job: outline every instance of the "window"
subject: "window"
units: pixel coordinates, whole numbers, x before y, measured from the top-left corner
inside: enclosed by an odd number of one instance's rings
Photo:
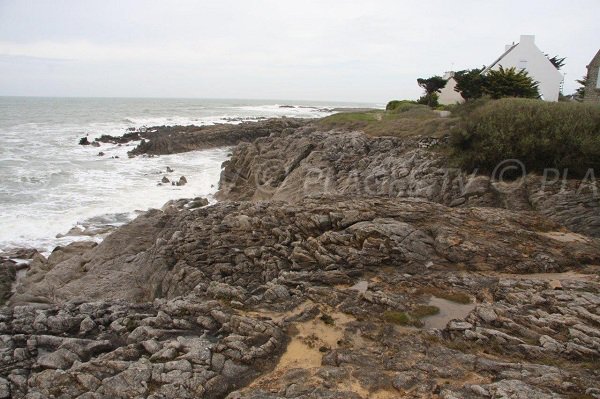
[[[519,61],[519,68],[522,69],[526,69],[527,67],[527,60],[523,60],[523,59]]]

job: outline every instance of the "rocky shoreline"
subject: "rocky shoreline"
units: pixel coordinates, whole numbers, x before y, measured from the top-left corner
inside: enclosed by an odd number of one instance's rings
[[[595,188],[577,180],[547,186],[538,175],[503,185],[484,175],[472,175],[449,167],[438,137],[374,137],[341,129],[325,131],[311,121],[284,118],[237,125],[156,129],[130,155],[171,153],[235,144],[231,159],[224,164],[216,205],[174,200],[159,210],[151,210],[110,234],[102,243],[76,243],[57,249],[47,258],[34,253],[26,276],[21,278],[7,306],[0,309],[0,398],[261,398],[525,398],[600,397],[600,205]]]

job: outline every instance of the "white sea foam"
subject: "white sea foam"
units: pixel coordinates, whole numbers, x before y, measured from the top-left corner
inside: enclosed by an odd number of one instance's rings
[[[267,117],[319,117],[329,115],[328,106],[303,103],[278,104],[255,101],[240,101],[101,99],[46,99],[0,98],[0,251],[13,247],[33,247],[46,251],[75,240],[91,239],[87,237],[68,236],[56,238],[77,226],[89,228],[120,225],[135,217],[139,211],[160,207],[169,200],[178,198],[209,197],[216,191],[222,163],[227,159],[230,149],[224,148],[156,157],[127,158],[127,152],[138,143],[130,143],[123,145],[104,144],[100,147],[78,146],[78,139],[88,134],[90,140],[103,134],[122,135],[129,128],[160,125],[208,125],[216,123],[238,123],[243,120],[255,120]],[[165,174],[170,180],[185,176],[189,184],[183,186],[157,185]],[[174,169],[174,173],[166,173],[167,166]],[[101,240],[103,236],[98,234],[94,239]],[[97,156],[101,150],[105,156]]]

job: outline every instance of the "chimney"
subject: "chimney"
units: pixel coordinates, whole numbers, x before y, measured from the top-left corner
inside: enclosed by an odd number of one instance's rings
[[[531,44],[533,45],[535,41],[535,36],[533,35],[521,35],[520,38],[520,44]]]

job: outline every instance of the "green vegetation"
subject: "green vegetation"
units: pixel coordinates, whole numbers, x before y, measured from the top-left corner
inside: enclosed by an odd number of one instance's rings
[[[545,54],[557,70],[561,70],[561,68],[565,65],[565,61],[566,57],[561,57],[557,55],[551,57],[550,58],[548,54]]]
[[[467,101],[479,99],[486,96],[495,99],[507,97],[539,98],[538,84],[531,78],[525,70],[518,71],[514,68],[510,68],[504,69],[501,65],[499,70],[490,70],[486,74],[482,74],[483,68],[478,68],[456,72],[454,78],[457,83],[455,89]],[[564,61],[558,58],[557,62]]]
[[[438,287],[425,287],[418,289],[417,293],[424,295],[430,295],[450,301],[463,304],[467,304],[471,303],[471,299],[469,295],[463,292],[437,288]]]
[[[381,111],[373,110],[374,111],[358,112],[343,112],[331,115],[321,120],[326,121],[335,124],[341,124],[359,122],[371,122],[381,120]]]
[[[330,315],[323,313],[320,318],[325,324],[329,325],[333,325],[335,324],[335,320]]]
[[[440,310],[438,307],[430,305],[418,305],[411,313],[414,317],[419,319],[430,316],[438,314]]]
[[[438,314],[440,311],[439,307],[428,305],[417,305],[411,312],[387,311],[383,313],[383,319],[387,322],[399,325],[406,326],[422,327],[424,324],[420,319]]]
[[[456,122],[457,118],[442,118],[428,106],[416,104],[414,101],[397,100],[388,102],[387,111],[378,110],[359,112],[338,113],[322,119],[317,122],[320,128],[326,129],[353,130],[362,131],[371,136],[387,136],[406,137],[418,135],[425,135],[433,137],[440,137],[448,133],[450,129]]]
[[[459,71],[454,74],[454,78],[456,81],[455,91],[459,92],[465,100],[471,100],[480,98],[484,95],[482,90],[484,77],[481,73],[484,67],[467,70]]]
[[[582,102],[585,96],[585,88],[587,85],[587,76],[583,76],[582,79],[577,80],[575,81],[581,85],[581,86],[576,89],[575,95],[575,99],[580,102]]]
[[[434,76],[429,78],[418,78],[417,81],[418,85],[423,88],[425,92],[424,95],[417,100],[417,103],[425,105],[434,108],[438,105],[438,95],[445,86],[448,81],[439,76]]]
[[[462,114],[460,122],[452,130],[451,135],[452,157],[459,166],[467,170],[479,169],[480,172],[490,172],[502,161],[508,159],[517,159],[524,163],[528,172],[533,171],[543,172],[544,168],[568,169],[570,174],[581,177],[585,176],[589,168],[600,170],[600,108],[584,104],[563,102],[551,103],[536,100],[512,98],[483,102],[469,112]]]
[[[384,315],[384,320],[390,323],[406,326],[412,324],[412,320],[409,316],[409,315],[403,312],[393,311],[385,311],[383,317]]]
[[[467,304],[471,303],[471,299],[469,295],[465,293],[461,292],[453,291],[445,291],[438,293],[438,297],[450,301],[463,304]]]
[[[416,101],[408,100],[391,100],[386,106],[386,111],[391,111],[402,112],[407,111],[414,108],[415,105],[418,104]]]
[[[490,70],[483,78],[482,93],[494,99],[498,99],[508,97],[539,98],[540,96],[538,88],[538,83],[534,81],[525,70],[521,70],[517,71],[514,67],[505,69],[501,65],[499,70]]]

